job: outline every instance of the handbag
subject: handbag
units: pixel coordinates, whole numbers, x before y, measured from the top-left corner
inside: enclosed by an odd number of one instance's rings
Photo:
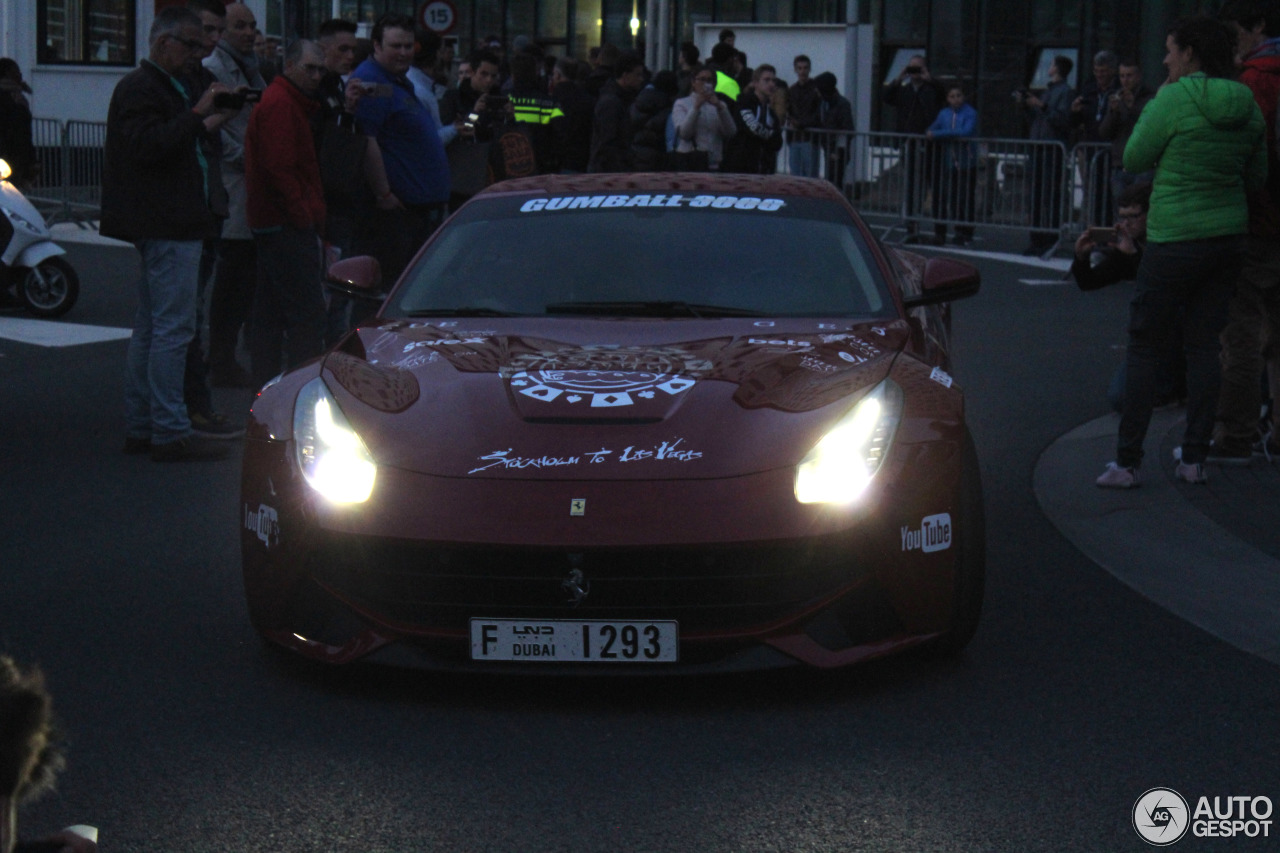
[[[697,148],[696,134],[692,142],[693,150],[685,152],[674,150],[666,152],[665,165],[665,170],[669,171],[692,172],[710,172],[709,152]]]

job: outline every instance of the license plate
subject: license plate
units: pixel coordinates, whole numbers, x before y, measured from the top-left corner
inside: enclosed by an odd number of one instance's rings
[[[678,623],[674,621],[581,621],[561,620],[539,621],[488,619],[470,619],[471,656],[473,660],[543,662],[660,663],[678,661]]]

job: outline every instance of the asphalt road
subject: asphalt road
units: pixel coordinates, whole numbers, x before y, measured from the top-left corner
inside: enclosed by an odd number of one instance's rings
[[[65,730],[69,764],[56,793],[22,810],[24,837],[78,822],[100,827],[102,851],[190,851],[1119,851],[1148,849],[1130,825],[1133,804],[1147,789],[1167,785],[1190,797],[1265,796],[1280,801],[1280,690],[1276,666],[1232,648],[1141,598],[1075,550],[1041,514],[1031,490],[1036,459],[1057,436],[1107,410],[1102,391],[1120,356],[1126,290],[1081,294],[1072,287],[1020,283],[1056,276],[1015,264],[983,260],[984,292],[955,306],[956,379],[966,390],[986,486],[990,560],[985,617],[974,642],[957,662],[889,661],[842,673],[592,681],[445,676],[364,666],[336,672],[295,665],[262,647],[247,622],[238,571],[238,463],[164,466],[121,454],[123,340],[54,349],[0,340],[0,650],[44,666]],[[136,261],[131,250],[74,246],[85,294],[66,322],[128,326]],[[1273,839],[1198,839],[1187,835],[1175,850],[1275,850]],[[227,411],[247,405],[247,394],[221,397]]]

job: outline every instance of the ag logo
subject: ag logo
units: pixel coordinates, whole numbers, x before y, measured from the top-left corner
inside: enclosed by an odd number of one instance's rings
[[[1154,846],[1168,846],[1180,840],[1187,831],[1189,824],[1189,811],[1186,800],[1177,792],[1167,788],[1154,788],[1147,791],[1135,802],[1132,813],[1132,823],[1139,836]]]

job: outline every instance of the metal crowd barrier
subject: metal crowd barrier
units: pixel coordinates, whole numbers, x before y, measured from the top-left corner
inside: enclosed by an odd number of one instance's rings
[[[66,180],[64,184],[66,211],[68,217],[80,222],[86,218],[98,220],[100,213],[106,127],[105,122],[68,121],[66,127],[65,145]]]
[[[1106,143],[1082,143],[1070,149],[1060,143],[991,138],[933,140],[921,135],[811,130],[787,132],[777,165],[780,172],[823,177],[838,186],[886,242],[900,242],[915,234],[927,238],[935,227],[1053,233],[1056,241],[1046,254],[1075,239],[1087,226],[1112,223],[1110,146]],[[35,118],[32,132],[42,172],[29,197],[44,210],[49,221],[70,221],[82,224],[99,218],[106,123]]]
[[[27,197],[41,210],[50,224],[61,221],[70,221],[83,225],[100,217],[102,168],[106,131],[105,122],[61,121],[47,118],[34,118],[33,123],[33,140],[40,165],[40,174]]]
[[[53,210],[61,211],[64,195],[61,189],[63,142],[63,125],[57,119],[34,118],[32,122],[32,135],[39,172],[34,184],[26,194],[29,200],[49,218]]]
[[[1046,254],[1073,240],[1088,226],[1112,222],[1110,147],[1108,143],[1082,143],[1069,149],[1059,142],[987,138],[934,140],[922,135],[811,130],[787,133],[779,159],[779,170],[793,174],[823,177],[837,185],[886,242],[901,242],[917,235],[926,241],[933,229],[1001,229],[1026,233],[1037,231],[1054,239]]]

